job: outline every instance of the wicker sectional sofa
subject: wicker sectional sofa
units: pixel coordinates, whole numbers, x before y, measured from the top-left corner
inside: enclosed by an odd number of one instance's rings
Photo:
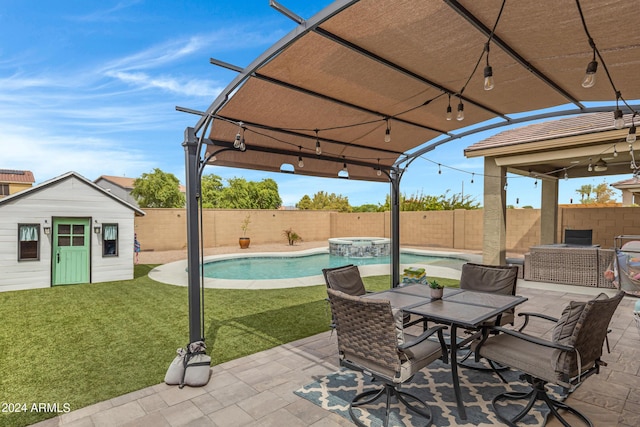
[[[604,273],[608,268],[612,268],[614,249],[603,249],[593,246],[575,246],[563,244],[532,246],[529,253],[525,254],[524,261],[524,280],[606,288],[614,288],[612,282],[604,277]]]

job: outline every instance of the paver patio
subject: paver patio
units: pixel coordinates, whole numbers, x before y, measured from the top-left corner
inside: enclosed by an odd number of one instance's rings
[[[350,421],[323,409],[296,395],[294,391],[320,377],[338,369],[336,336],[326,332],[249,356],[212,366],[212,377],[206,386],[198,388],[167,386],[159,379],[159,384],[102,402],[35,424],[39,427],[160,426],[215,426],[222,427],[245,426],[285,426],[289,427],[302,426],[327,427],[353,425]],[[569,403],[585,413],[598,426],[640,426],[640,336],[633,319],[633,308],[636,298],[624,297],[611,323],[612,331],[609,336],[611,353],[604,352],[603,359],[608,365],[602,369],[600,374],[591,377],[570,396]],[[571,300],[586,300],[603,289],[519,281],[517,293],[530,299],[517,310],[539,312],[559,316],[564,306]],[[561,425],[552,419],[547,426]],[[615,290],[605,290],[609,295]],[[549,330],[538,330],[543,334]]]

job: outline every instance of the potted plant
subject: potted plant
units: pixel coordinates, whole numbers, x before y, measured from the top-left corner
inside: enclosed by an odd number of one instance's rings
[[[242,231],[242,237],[239,238],[239,244],[241,249],[246,249],[249,247],[250,243],[250,238],[246,237],[246,233],[249,228],[249,225],[251,221],[250,214],[249,215],[248,213],[242,222],[240,227]]]
[[[300,237],[296,232],[291,229],[293,228],[288,228],[290,229],[283,230],[283,235],[287,238],[289,246],[293,246],[296,242],[302,241],[301,235]]]
[[[428,282],[428,286],[431,288],[430,293],[430,295],[432,299],[441,299],[443,296],[443,291],[444,287],[440,284],[435,279]]]

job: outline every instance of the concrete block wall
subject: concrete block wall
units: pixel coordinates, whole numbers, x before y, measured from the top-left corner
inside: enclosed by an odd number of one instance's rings
[[[329,211],[241,210],[222,210],[205,209],[203,213],[204,247],[236,246],[242,233],[240,226],[247,213],[252,216],[247,235],[253,243],[287,243],[282,231],[291,228],[307,241],[321,241],[333,237],[389,237],[391,217],[390,212],[374,213],[341,213]],[[483,250],[483,210],[456,210],[449,211],[401,212],[400,245],[413,245],[470,250]],[[605,248],[612,248],[617,235],[640,235],[640,207],[586,208],[560,208],[557,241],[562,242],[564,228],[593,229],[593,243]],[[143,250],[173,250],[186,248],[186,213],[184,209],[145,209],[147,216],[135,218],[136,231]],[[506,218],[507,224],[507,251],[525,253],[532,246],[540,244],[540,209],[508,209]]]

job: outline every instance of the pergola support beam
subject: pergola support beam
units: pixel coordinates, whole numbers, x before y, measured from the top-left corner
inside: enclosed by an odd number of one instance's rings
[[[198,227],[199,221],[198,201],[199,173],[198,143],[194,128],[188,126],[185,131],[183,146],[185,150],[186,194],[187,238],[187,264],[188,286],[189,318],[189,336],[190,342],[204,340],[204,332],[202,328],[202,305],[200,290],[200,273],[199,264],[200,260],[199,245],[199,231]]]

